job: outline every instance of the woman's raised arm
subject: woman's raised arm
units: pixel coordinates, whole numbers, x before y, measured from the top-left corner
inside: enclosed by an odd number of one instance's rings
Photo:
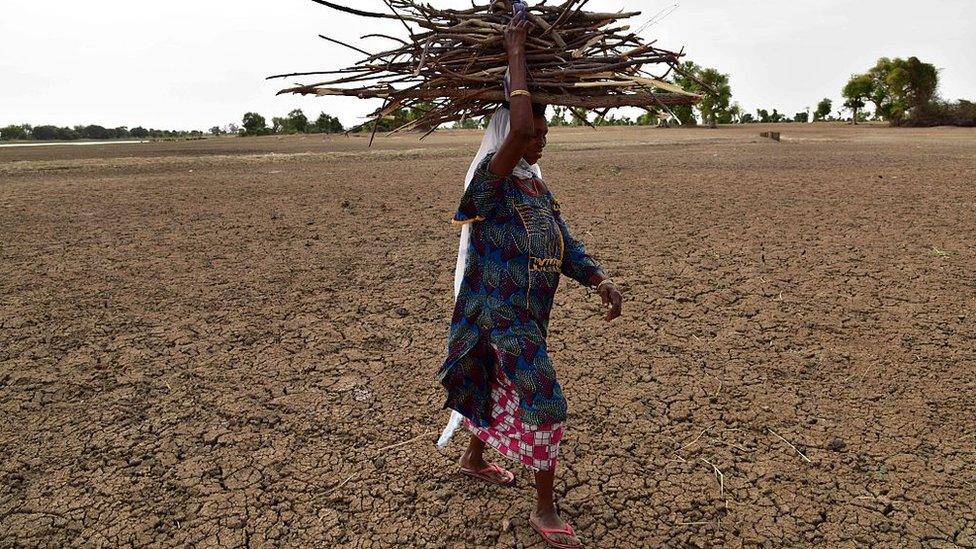
[[[511,93],[509,100],[510,110],[510,130],[504,142],[493,158],[489,166],[490,171],[496,175],[509,176],[525,153],[526,148],[535,134],[531,97],[526,93]],[[523,13],[519,13],[510,23],[505,32],[505,41],[509,62],[509,73],[511,92],[522,91],[527,92],[527,70],[525,52],[525,41],[531,25]]]

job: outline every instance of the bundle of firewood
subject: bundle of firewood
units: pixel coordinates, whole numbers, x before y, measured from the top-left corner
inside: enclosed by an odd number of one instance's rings
[[[488,114],[507,98],[503,83],[508,64],[503,35],[513,13],[510,0],[496,0],[464,10],[440,9],[410,0],[382,0],[388,12],[363,11],[324,0],[312,0],[324,6],[361,17],[398,20],[407,29],[408,39],[380,34],[366,34],[362,39],[383,39],[398,43],[393,49],[377,53],[327,37],[321,37],[367,56],[352,67],[336,70],[283,74],[268,78],[278,78],[330,74],[331,80],[284,89],[280,93],[350,96],[383,99],[385,104],[370,115],[370,120],[377,121],[407,107],[420,115],[393,131],[421,128],[431,130],[442,124]],[[544,1],[528,9],[528,18],[534,25],[526,44],[530,91],[537,103],[600,111],[623,106],[639,107],[659,112],[671,106],[693,104],[701,97],[665,81],[671,71],[679,71],[682,54],[657,48],[643,40],[622,21],[638,16],[640,12],[595,13],[582,9],[589,0],[568,0],[560,5],[547,5]]]

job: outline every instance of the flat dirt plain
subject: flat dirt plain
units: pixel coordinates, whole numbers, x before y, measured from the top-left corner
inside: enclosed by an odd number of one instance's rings
[[[431,443],[447,418],[435,373],[444,355],[458,233],[449,222],[480,133],[458,132],[380,139],[370,150],[361,137],[235,138],[135,145],[0,150],[0,546],[542,547],[526,521],[533,504],[530,473],[520,469],[516,489],[500,489],[469,481],[455,473],[464,437],[439,454]],[[572,410],[557,489],[562,511],[592,547],[976,547],[976,131],[963,129],[898,130],[875,126],[784,125],[710,129],[553,129],[543,169],[573,228],[626,291],[625,317],[609,326],[599,319],[599,298],[565,279],[554,312],[549,345]],[[780,143],[757,136],[768,128],[784,132]]]

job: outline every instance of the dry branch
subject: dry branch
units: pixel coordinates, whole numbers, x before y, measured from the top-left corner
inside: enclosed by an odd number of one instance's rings
[[[778,434],[771,428],[767,428],[770,434],[771,434],[792,448],[802,459],[808,463],[812,463],[812,461],[802,452],[795,446],[786,439]]]
[[[268,78],[335,74],[334,79],[282,89],[278,94],[335,95],[384,100],[384,105],[369,116],[374,123],[398,110],[408,108],[421,113],[418,118],[397,129],[434,128],[441,124],[488,114],[506,99],[503,79],[508,63],[502,34],[512,14],[509,0],[490,0],[463,10],[441,9],[412,0],[382,0],[389,13],[351,8],[331,1],[312,0],[319,4],[359,17],[398,20],[407,30],[407,39],[373,33],[362,38],[379,37],[397,42],[396,48],[370,55],[365,48],[322,36],[328,40],[367,56],[354,66],[339,70],[286,73]],[[699,97],[663,80],[673,70],[679,71],[682,54],[658,48],[628,30],[629,26],[620,22],[636,16],[641,12],[598,13],[582,10],[588,0],[568,0],[559,5],[540,4],[529,8],[529,18],[534,24],[525,48],[530,73],[529,86],[535,102],[584,109],[604,109],[629,106],[655,110],[696,103]],[[650,69],[659,67],[657,77]]]
[[[699,458],[702,462],[711,467],[714,475],[719,484],[720,492],[720,496],[724,498],[724,473],[716,466],[704,458]]]

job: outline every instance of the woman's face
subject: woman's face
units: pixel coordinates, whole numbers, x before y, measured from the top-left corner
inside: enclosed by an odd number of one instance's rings
[[[529,142],[523,155],[523,159],[531,165],[537,164],[543,155],[543,151],[547,144],[548,126],[544,115],[534,115],[535,134],[532,140]]]

